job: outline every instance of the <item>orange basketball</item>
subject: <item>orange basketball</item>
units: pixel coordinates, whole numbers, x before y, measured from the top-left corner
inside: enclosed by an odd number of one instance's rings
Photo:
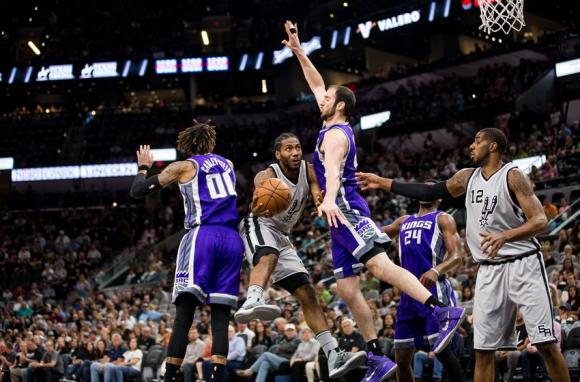
[[[274,215],[275,215],[285,210],[289,207],[291,199],[291,191],[286,183],[277,178],[269,178],[261,182],[260,186],[256,188],[254,195],[256,199],[255,205],[263,204],[266,210],[269,210]]]

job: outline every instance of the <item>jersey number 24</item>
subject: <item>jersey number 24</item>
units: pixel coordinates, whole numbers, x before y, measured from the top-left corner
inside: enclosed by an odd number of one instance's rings
[[[419,245],[421,244],[421,230],[408,230],[410,231],[405,231],[404,237],[404,241],[405,245],[410,245],[412,239],[416,239],[415,240],[418,246]]]

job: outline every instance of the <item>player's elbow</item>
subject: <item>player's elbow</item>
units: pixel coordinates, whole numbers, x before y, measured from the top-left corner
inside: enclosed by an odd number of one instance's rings
[[[537,222],[539,234],[547,231],[548,229],[548,220],[546,215],[545,214],[540,214],[537,218]]]

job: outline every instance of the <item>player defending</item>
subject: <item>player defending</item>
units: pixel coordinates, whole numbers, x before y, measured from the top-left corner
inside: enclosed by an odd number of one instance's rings
[[[391,239],[370,219],[370,210],[363,197],[359,194],[355,174],[357,165],[356,150],[353,131],[348,122],[355,105],[355,98],[352,91],[343,86],[332,86],[327,89],[322,78],[301,47],[296,28],[291,22],[287,21],[285,27],[289,39],[282,42],[294,52],[299,61],[307,81],[317,100],[324,123],[319,135],[314,154],[313,163],[317,178],[325,194],[322,204],[318,208],[319,215],[326,214],[331,230],[332,252],[334,272],[341,298],[346,302],[353,314],[368,347],[368,369],[365,382],[384,380],[395,372],[396,365],[382,354],[373,325],[371,310],[362,294],[358,274],[364,265],[379,279],[396,286],[414,299],[424,303],[435,315],[441,330],[432,350],[437,354],[447,345],[464,317],[464,308],[447,307],[433,296],[411,273],[395,265],[386,254],[385,247],[389,245]]]
[[[275,155],[277,162],[256,175],[254,181],[256,188],[268,178],[279,178],[291,188],[292,197],[289,208],[273,216],[263,205],[253,202],[252,213],[241,221],[239,227],[245,248],[246,258],[253,268],[250,274],[250,285],[246,302],[235,314],[235,319],[240,322],[247,322],[253,319],[270,320],[280,316],[281,312],[279,306],[266,304],[263,295],[263,290],[272,274],[273,283],[294,295],[302,306],[306,322],[313,331],[328,359],[330,378],[337,378],[349,371],[362,365],[366,360],[366,353],[362,351],[355,354],[340,351],[336,340],[329,332],[325,318],[306,270],[288,236],[291,230],[302,216],[310,194],[317,205],[322,200],[320,187],[317,182],[312,165],[303,160],[301,143],[293,133],[282,133],[274,142]]]
[[[137,154],[139,171],[133,182],[130,193],[133,198],[142,198],[147,194],[177,182],[184,201],[185,217],[184,225],[187,232],[180,242],[176,263],[175,280],[172,299],[176,307],[176,315],[173,329],[167,352],[165,380],[172,382],[184,379],[179,371],[186,351],[188,335],[197,306],[207,303],[211,305],[211,324],[213,337],[212,352],[212,381],[222,381],[228,352],[228,322],[231,308],[237,304],[240,281],[240,271],[243,258],[243,244],[236,229],[238,218],[236,207],[235,175],[230,161],[212,152],[215,146],[216,133],[214,127],[194,120],[195,125],[178,133],[177,149],[192,155],[187,160],[174,162],[169,165],[159,174],[147,178],[147,172],[154,162],[148,146],[141,146]]]
[[[544,358],[550,376],[553,381],[570,381],[566,363],[557,345],[553,326],[552,305],[545,267],[536,235],[547,230],[547,220],[541,204],[535,195],[525,174],[512,163],[501,161],[507,146],[507,138],[500,129],[488,128],[478,132],[470,148],[472,161],[479,167],[460,170],[451,179],[434,184],[402,183],[365,173],[356,174],[362,189],[375,189],[379,188],[419,200],[430,201],[446,197],[458,197],[466,193],[467,224],[466,229],[468,246],[475,260],[480,264],[476,281],[474,311],[474,348],[476,352],[475,382],[494,381],[494,352],[501,349],[515,349],[516,342],[515,331],[516,312],[518,307],[523,316],[531,344],[536,346]]]
[[[455,221],[452,216],[438,210],[441,199],[433,202],[419,202],[420,208],[417,214],[402,216],[390,225],[383,227],[383,231],[393,238],[399,235],[399,254],[401,266],[417,277],[430,292],[445,304],[456,306],[457,302],[451,285],[445,276],[463,263],[463,253]],[[395,322],[395,340],[394,344],[397,366],[397,381],[415,381],[411,365],[416,346],[423,346],[425,337],[432,345],[438,334],[438,328],[429,309],[402,292]],[[459,361],[447,347],[436,356],[448,371],[450,381],[463,382],[464,378]]]

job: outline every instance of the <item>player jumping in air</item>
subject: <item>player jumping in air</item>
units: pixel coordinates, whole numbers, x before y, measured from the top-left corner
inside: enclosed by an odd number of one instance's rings
[[[389,237],[371,220],[369,208],[363,197],[359,194],[355,174],[357,166],[356,147],[353,132],[348,120],[355,108],[355,95],[350,89],[340,86],[332,86],[327,89],[321,76],[301,47],[296,27],[288,20],[285,25],[288,40],[282,42],[294,52],[299,61],[309,86],[316,98],[323,122],[316,145],[313,161],[317,179],[325,193],[322,204],[318,208],[319,215],[325,214],[330,225],[334,274],[337,281],[339,293],[351,310],[368,347],[368,369],[364,381],[381,381],[392,375],[397,365],[382,353],[372,321],[371,310],[362,294],[358,274],[365,265],[374,276],[397,287],[414,299],[424,304],[433,314],[441,332],[432,348],[436,355],[446,347],[466,314],[463,308],[446,306],[431,294],[411,273],[395,265],[388,256],[385,249],[390,243]]]
[[[222,381],[228,352],[228,322],[231,308],[237,305],[240,282],[240,272],[243,259],[243,244],[236,229],[238,218],[236,207],[235,175],[231,161],[212,153],[215,146],[216,133],[214,127],[194,120],[194,125],[178,133],[177,149],[191,155],[187,160],[174,162],[169,165],[159,174],[147,178],[147,172],[154,161],[148,146],[141,146],[137,153],[139,172],[134,179],[130,193],[132,197],[138,198],[177,182],[184,202],[185,216],[184,226],[187,231],[180,242],[176,263],[175,280],[172,299],[177,308],[173,330],[167,351],[165,380],[171,382],[183,379],[180,369],[188,342],[188,335],[197,306],[207,303],[211,306],[212,350],[212,361],[211,381]]]
[[[263,295],[263,290],[272,274],[274,284],[285,289],[296,297],[302,307],[307,324],[313,331],[328,359],[329,373],[330,378],[338,378],[347,372],[364,364],[366,360],[366,353],[361,351],[354,354],[340,351],[337,342],[328,329],[327,323],[306,270],[288,236],[291,230],[302,216],[310,195],[317,205],[322,200],[320,187],[316,179],[312,165],[302,159],[302,147],[297,137],[291,133],[284,133],[277,137],[274,143],[276,162],[255,176],[254,183],[258,188],[264,179],[277,178],[287,184],[291,191],[292,197],[288,208],[273,216],[263,205],[253,202],[252,213],[241,221],[239,228],[245,247],[246,258],[253,268],[250,274],[250,283],[247,299],[241,308],[235,313],[235,319],[240,322],[247,322],[253,319],[271,320],[279,316],[281,312],[279,306],[266,304]],[[253,372],[249,370],[243,374],[249,376]]]
[[[402,183],[367,173],[357,173],[357,179],[363,189],[382,189],[405,196],[425,201],[433,201],[440,198],[466,196],[467,223],[466,230],[469,249],[479,266],[475,289],[474,316],[474,348],[476,352],[475,382],[494,381],[494,354],[496,350],[516,350],[515,324],[517,308],[522,313],[531,344],[536,346],[543,357],[552,381],[565,382],[570,380],[565,360],[558,348],[554,331],[552,304],[545,266],[539,244],[535,236],[547,230],[547,219],[541,204],[535,195],[526,175],[513,163],[506,163],[502,159],[507,147],[507,138],[500,129],[486,128],[478,132],[470,148],[472,161],[479,167],[460,170],[447,181],[434,184]]]

